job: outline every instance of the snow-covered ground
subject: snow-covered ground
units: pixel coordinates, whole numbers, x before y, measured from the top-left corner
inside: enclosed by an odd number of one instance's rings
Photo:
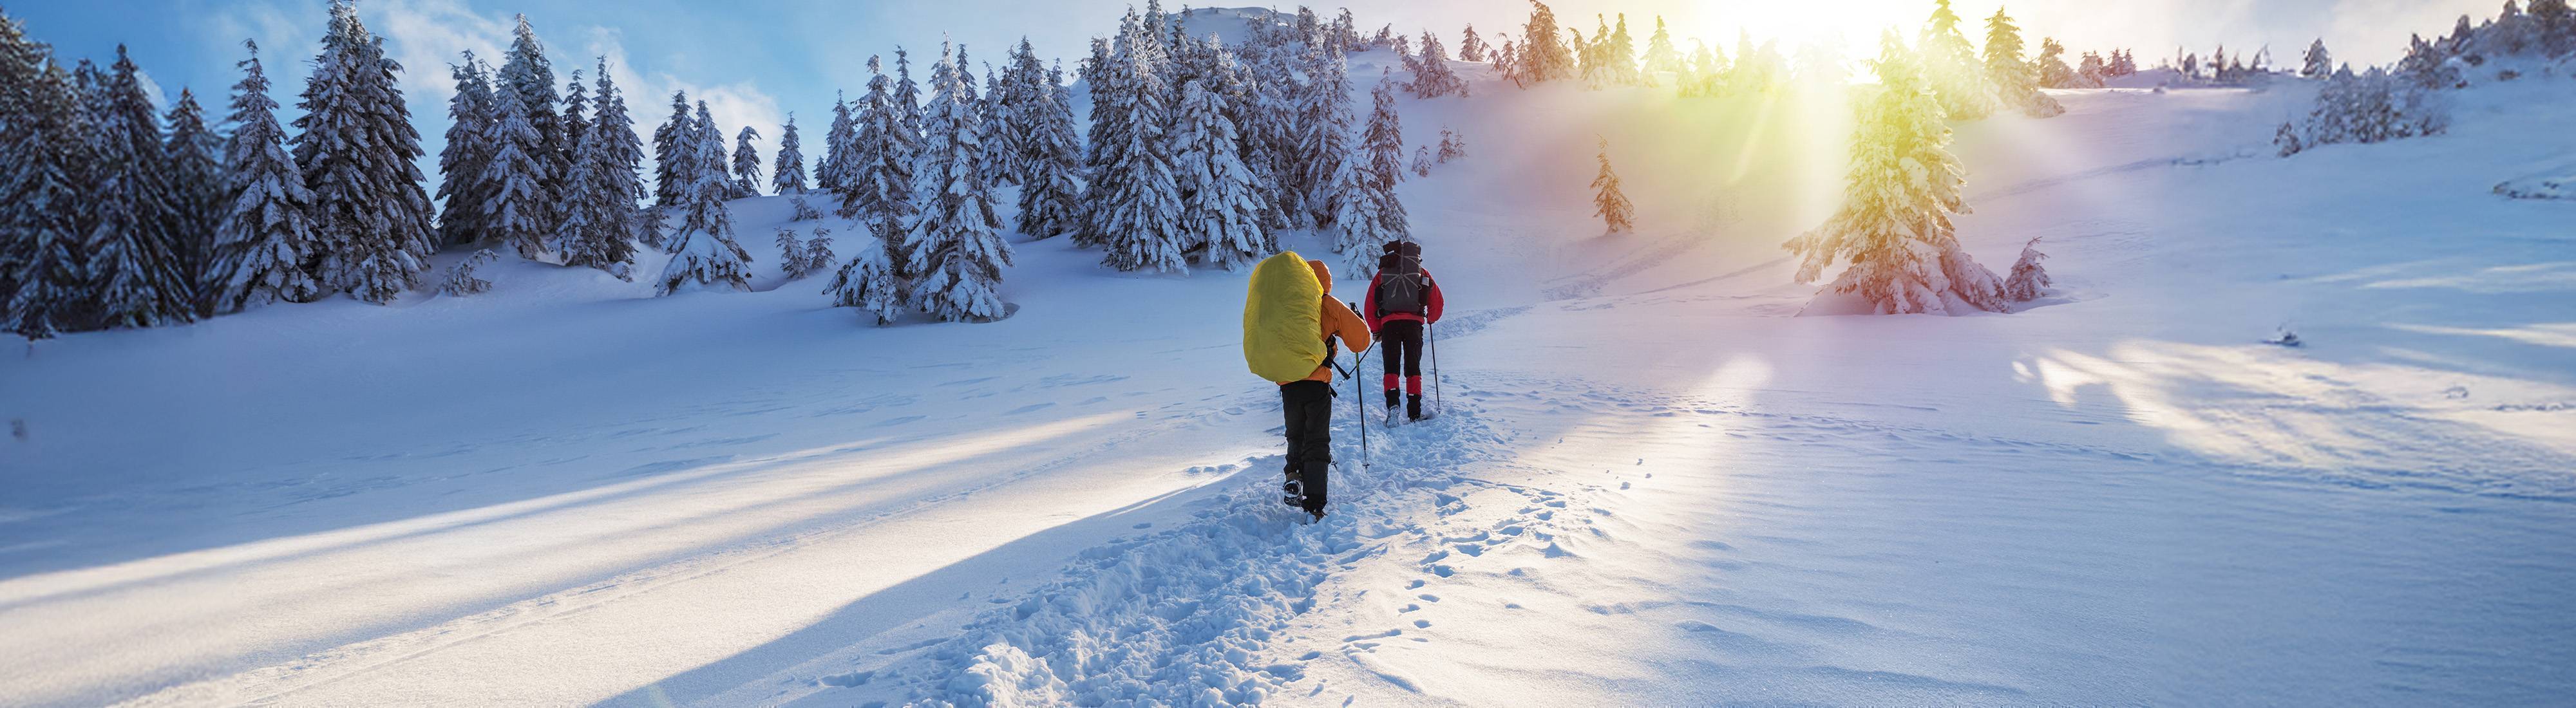
[[[867,327],[817,294],[823,280],[760,279],[761,292],[662,297],[596,273],[505,260],[486,295],[275,307],[187,327],[67,336],[0,363],[0,415],[24,426],[0,455],[0,692],[9,704],[1216,704],[1347,705],[2014,704],[2549,704],[2576,684],[2576,202],[2497,197],[2496,183],[2566,166],[2576,80],[2484,85],[2460,96],[2451,135],[2270,157],[2272,127],[2305,109],[2310,88],[2064,91],[2062,118],[2000,117],[1960,127],[1972,207],[1961,238],[1996,269],[2039,236],[2061,292],[2009,317],[1793,317],[1811,295],[1777,245],[1833,209],[1849,113],[1829,91],[1764,102],[1476,84],[1474,98],[1403,103],[1410,142],[1458,127],[1472,155],[1402,187],[1413,225],[1452,305],[1439,329],[1442,417],[1371,434],[1368,467],[1337,476],[1335,515],[1306,526],[1277,504],[1277,395],[1239,363],[1240,274],[1119,276],[1064,241],[1021,242],[1005,290],[1020,311],[998,324]],[[1588,199],[1595,135],[1605,139],[1638,209],[1639,233],[1602,238]],[[784,200],[739,202],[743,244],[766,262]],[[1358,428],[1339,417],[1337,458],[1359,463]],[[2306,347],[2261,344],[2287,326]]]

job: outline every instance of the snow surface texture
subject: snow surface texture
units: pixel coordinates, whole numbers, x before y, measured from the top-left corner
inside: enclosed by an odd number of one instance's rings
[[[1436,329],[1444,416],[1371,434],[1368,469],[1343,397],[1334,515],[1303,525],[1279,505],[1276,391],[1240,370],[1240,275],[1119,276],[1064,239],[1017,243],[1002,295],[1022,311],[996,324],[868,326],[756,248],[748,292],[649,297],[652,284],[506,258],[475,271],[493,287],[468,299],[415,291],[385,308],[344,300],[268,308],[185,327],[70,335],[0,363],[0,487],[0,702],[14,704],[1152,704],[1400,705],[2009,704],[2550,704],[2576,688],[2576,343],[2567,201],[2497,199],[2490,184],[2564,166],[2576,88],[2526,78],[2465,91],[2448,135],[2269,157],[2270,132],[2313,88],[2054,91],[2067,115],[1963,124],[1957,144],[1974,213],[1958,219],[1965,247],[1996,266],[2042,235],[2057,288],[2022,313],[1964,317],[1791,317],[1813,297],[1777,244],[1831,214],[1849,113],[1819,93],[1776,100],[1676,99],[1656,89],[1508,88],[1463,62],[1475,98],[1401,102],[1411,146],[1450,126],[1483,148],[1398,188],[1454,309]],[[1592,210],[1595,136],[1606,137],[1637,212],[1634,233],[1604,237]],[[770,234],[791,217],[786,198],[735,202],[740,234]],[[1374,51],[1355,55],[1354,77],[1394,64]],[[2307,347],[2260,344],[2287,324]],[[1319,238],[1289,233],[1285,246],[1320,255]]]

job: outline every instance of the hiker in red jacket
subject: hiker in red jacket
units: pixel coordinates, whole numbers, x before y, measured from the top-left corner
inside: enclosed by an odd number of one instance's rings
[[[1398,370],[1402,371],[1407,419],[1417,421],[1423,419],[1421,365],[1425,326],[1440,319],[1445,299],[1438,284],[1421,265],[1420,245],[1409,241],[1388,242],[1363,304],[1363,317],[1384,352],[1383,388],[1390,419],[1398,402]]]

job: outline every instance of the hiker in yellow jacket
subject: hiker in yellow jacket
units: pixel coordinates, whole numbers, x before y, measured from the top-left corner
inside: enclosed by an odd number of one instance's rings
[[[1246,352],[1255,369],[1280,387],[1287,443],[1284,492],[1286,500],[1320,517],[1327,500],[1328,476],[1331,464],[1330,429],[1333,373],[1330,342],[1337,337],[1351,352],[1365,351],[1372,341],[1366,322],[1330,294],[1332,275],[1323,261],[1305,260],[1316,283],[1310,284],[1282,277],[1286,259],[1273,257],[1284,262],[1270,271],[1257,266],[1246,310]],[[1310,316],[1318,323],[1313,340],[1283,343],[1266,338],[1278,334],[1266,330],[1280,322],[1300,322]],[[1323,354],[1320,361],[1309,353],[1296,360],[1298,368],[1310,360],[1317,363],[1302,379],[1278,380],[1296,374],[1297,368],[1264,367],[1265,360],[1280,355],[1284,349]],[[1268,302],[1267,298],[1298,297],[1310,292],[1317,293],[1316,310],[1309,316],[1302,303]]]

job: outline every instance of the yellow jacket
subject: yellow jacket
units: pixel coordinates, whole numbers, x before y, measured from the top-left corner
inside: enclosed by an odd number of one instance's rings
[[[1371,333],[1363,319],[1331,295],[1333,278],[1327,264],[1319,260],[1308,260],[1307,264],[1313,269],[1324,290],[1321,306],[1321,337],[1328,341],[1337,336],[1342,340],[1344,349],[1353,352],[1363,351],[1372,344]],[[1333,378],[1332,362],[1328,359],[1304,380],[1331,382]]]

